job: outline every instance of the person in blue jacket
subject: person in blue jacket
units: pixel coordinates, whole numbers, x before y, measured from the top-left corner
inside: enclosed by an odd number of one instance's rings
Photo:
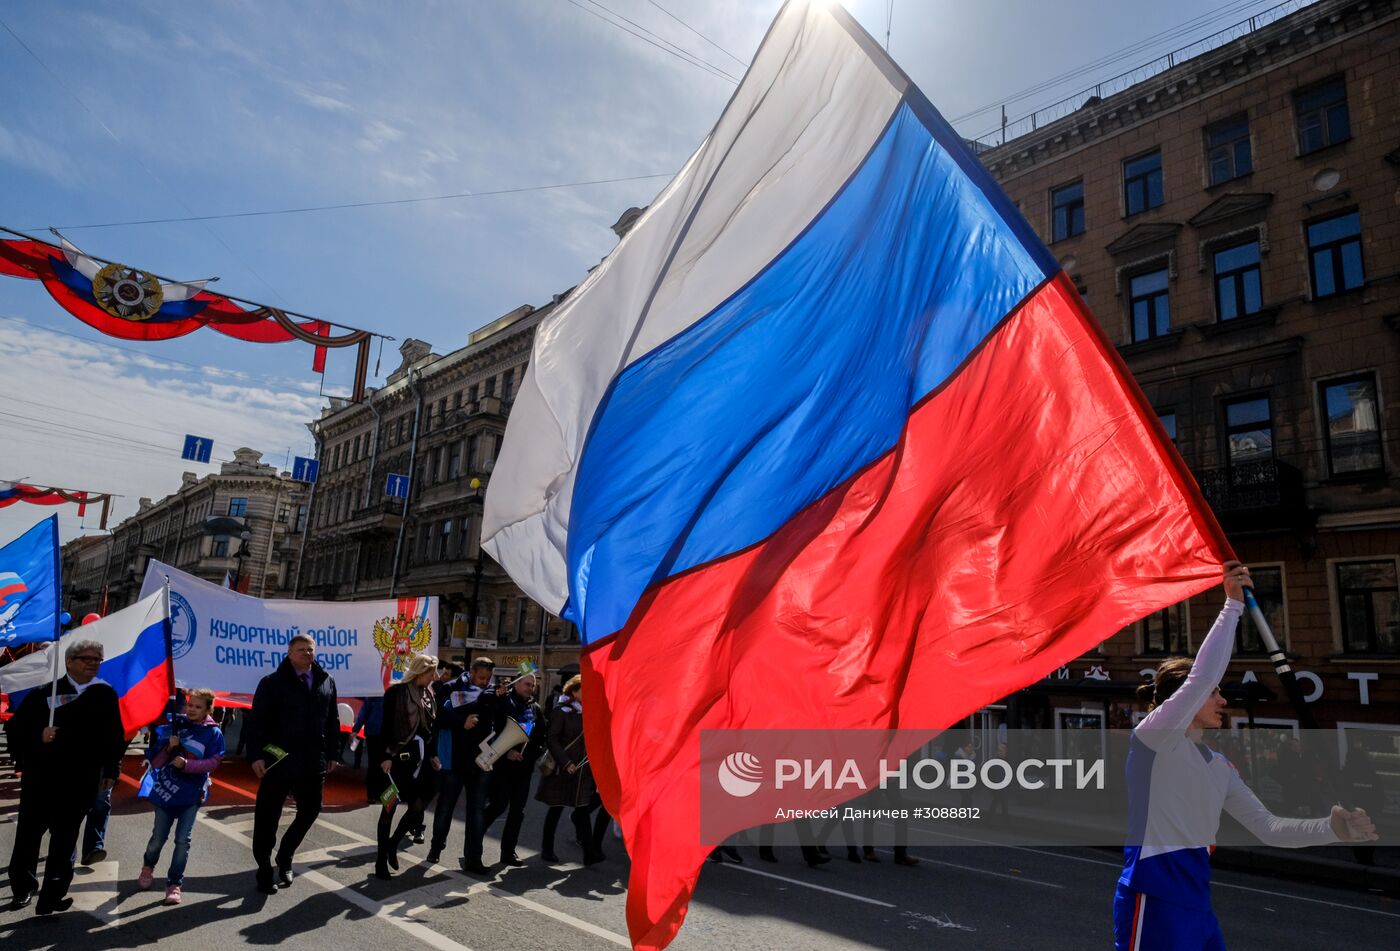
[[[157,728],[147,757],[150,763],[151,779],[149,797],[154,807],[154,828],[146,847],[138,880],[139,889],[146,890],[152,886],[160,854],[173,828],[175,832],[175,846],[168,872],[164,905],[178,905],[181,901],[181,888],[187,864],[192,834],[199,808],[207,797],[211,774],[219,767],[226,750],[222,731],[213,717],[214,693],[207,689],[194,689],[186,694],[183,715],[172,718],[172,723]]]

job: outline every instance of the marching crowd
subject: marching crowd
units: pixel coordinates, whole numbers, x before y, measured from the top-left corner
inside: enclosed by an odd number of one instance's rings
[[[548,716],[535,697],[540,682],[533,670],[498,683],[491,658],[477,657],[468,670],[428,655],[413,655],[401,680],[364,704],[352,732],[363,736],[368,757],[366,797],[381,805],[374,876],[388,880],[398,868],[398,850],[406,839],[422,844],[428,832],[426,813],[433,806],[428,862],[440,862],[460,800],[466,829],[460,866],[467,874],[490,874],[483,855],[484,834],[504,815],[499,861],[505,865],[524,865],[516,850],[535,772],[542,774],[534,798],[547,807],[540,858],[557,864],[556,829],[567,808],[586,864],[599,863],[610,818],[600,803],[584,747],[582,681],[575,675],[549,702]],[[22,778],[16,836],[8,870],[14,909],[28,906],[37,895],[36,914],[45,915],[71,907],[68,891],[78,860],[87,866],[106,857],[105,835],[112,794],[127,745],[115,691],[95,676],[104,656],[101,642],[82,639],[65,648],[66,673],[52,689],[31,691],[8,726],[9,749]],[[252,841],[256,888],[267,895],[292,885],[294,855],[321,810],[325,778],[340,765],[343,744],[335,680],[316,662],[313,638],[302,634],[290,640],[286,660],[259,683],[239,738],[258,783]],[[184,690],[180,710],[152,730],[139,794],[153,804],[153,826],[137,881],[142,890],[153,887],[160,855],[173,832],[175,845],[166,876],[165,904],[178,905],[196,817],[227,751],[210,689]],[[295,804],[294,817],[278,841],[280,815],[289,800]],[[46,832],[50,838],[42,881],[38,876],[39,849]],[[87,833],[80,853],[77,838],[86,819]]]
[[[402,678],[360,713],[369,754],[367,797],[381,804],[374,876],[391,879],[404,840],[425,841],[427,807],[434,803],[428,862],[440,862],[459,800],[466,819],[461,868],[470,875],[490,874],[483,857],[484,833],[503,815],[499,863],[524,865],[516,849],[535,771],[543,773],[534,797],[548,807],[540,850],[543,862],[556,863],[555,836],[566,808],[587,865],[603,860],[602,842],[610,820],[597,795],[584,742],[582,681],[574,676],[544,710],[535,698],[539,680],[531,667],[510,681],[495,682],[493,660],[479,656],[465,672],[428,655],[413,655]],[[1225,757],[1202,743],[1204,731],[1221,728],[1225,704],[1218,687],[1228,665],[1249,579],[1248,569],[1234,561],[1224,566],[1225,605],[1195,657],[1163,661],[1146,692],[1150,711],[1133,732],[1127,767],[1133,823],[1114,900],[1115,947],[1136,950],[1147,946],[1224,948],[1210,902],[1210,854],[1222,812],[1228,812],[1267,844],[1292,847],[1348,842],[1366,846],[1378,837],[1367,811],[1333,806],[1329,814],[1310,819],[1277,817],[1264,807]],[[83,858],[89,865],[102,850],[102,834],[126,745],[116,692],[95,676],[104,654],[98,641],[78,640],[65,650],[67,676],[25,698],[9,726],[10,748],[23,776],[18,822],[9,868],[14,907],[26,907],[37,893],[36,914],[67,910],[81,822],[90,822]],[[241,738],[258,783],[252,846],[257,890],[270,895],[293,884],[293,856],[320,812],[325,778],[341,761],[342,741],[335,681],[316,661],[312,637],[292,637],[285,661],[259,683]],[[224,736],[212,715],[213,692],[196,689],[185,694],[181,710],[153,732],[141,792],[154,806],[154,821],[137,884],[151,888],[162,849],[174,831],[175,844],[166,880],[166,904],[179,904],[195,819],[225,752]],[[859,849],[852,826],[842,823],[850,861],[878,861],[867,826]],[[817,845],[803,845],[803,858],[812,867],[830,860],[830,853]],[[759,830],[760,858],[775,862],[770,825]],[[45,832],[51,836],[42,884],[36,875],[40,843]],[[279,819],[289,797],[295,804],[295,816],[278,842]],[[742,861],[731,845],[713,851],[711,861]],[[896,865],[918,864],[902,844],[893,853]]]

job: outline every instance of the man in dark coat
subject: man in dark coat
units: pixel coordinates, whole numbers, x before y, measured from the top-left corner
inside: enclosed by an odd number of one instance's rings
[[[492,728],[498,735],[505,727],[507,718],[513,719],[530,734],[525,745],[508,752],[494,763],[490,781],[490,795],[483,827],[488,828],[501,814],[506,813],[506,821],[502,831],[500,860],[503,864],[516,866],[524,864],[515,851],[529,794],[535,763],[544,750],[547,732],[544,714],[533,698],[537,678],[532,674],[518,677],[501,702],[497,703]]]
[[[252,770],[260,781],[256,802],[252,852],[257,865],[257,889],[268,895],[293,884],[292,866],[293,854],[320,813],[325,776],[336,767],[340,745],[336,683],[315,660],[315,641],[303,633],[289,641],[287,658],[258,684],[247,722],[247,748]],[[278,824],[287,795],[294,797],[297,811],[277,850],[275,879],[272,861]]]
[[[65,897],[74,874],[73,859],[81,825],[100,789],[110,790],[117,780],[125,743],[116,691],[95,676],[104,657],[101,642],[80,639],[65,650],[66,675],[57,681],[56,696],[50,687],[35,688],[24,699],[12,721],[9,737],[22,779],[17,828],[8,871],[15,909],[28,905],[38,888],[37,913],[43,915],[68,909],[73,899]],[[40,842],[46,831],[50,837],[42,888],[36,876]],[[48,726],[50,709],[54,709],[53,726]]]

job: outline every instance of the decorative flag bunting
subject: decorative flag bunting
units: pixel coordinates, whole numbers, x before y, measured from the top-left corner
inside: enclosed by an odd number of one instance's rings
[[[113,495],[109,493],[100,493],[83,490],[73,490],[0,480],[0,509],[21,502],[50,506],[72,503],[79,505],[78,516],[85,516],[87,505],[101,504],[100,528],[106,529]]]
[[[60,632],[59,607],[60,579],[57,516],[50,516],[10,543],[0,548],[0,646],[9,647],[28,643],[57,640]]]
[[[950,126],[882,50],[838,5],[793,0],[782,9],[716,127],[610,256],[537,329],[532,357],[487,494],[483,544],[533,600],[578,624],[590,712],[586,722],[589,755],[604,802],[623,830],[632,861],[627,922],[636,948],[662,948],[676,935],[709,847],[699,837],[700,732],[713,729],[941,729],[1054,670],[1142,616],[1215,585],[1229,546],[1143,397],[1053,257]]]
[[[162,340],[183,336],[206,326],[226,335],[252,343],[276,343],[297,339],[315,345],[314,372],[324,372],[326,348],[358,347],[353,400],[359,402],[363,397],[372,333],[357,330],[331,337],[331,323],[316,319],[293,320],[287,311],[207,291],[209,281],[175,282],[135,268],[89,256],[61,236],[58,245],[4,227],[0,229],[18,238],[0,240],[0,274],[41,281],[54,300],[77,318],[107,335],[133,340]]]

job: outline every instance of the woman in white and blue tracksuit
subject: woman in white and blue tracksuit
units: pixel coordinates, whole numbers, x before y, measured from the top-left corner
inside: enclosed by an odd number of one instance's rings
[[[1201,742],[1203,730],[1221,727],[1225,703],[1218,686],[1229,664],[1243,602],[1243,588],[1249,585],[1248,569],[1233,561],[1225,567],[1226,604],[1192,660],[1182,657],[1162,662],[1150,687],[1152,704],[1146,717],[1134,728],[1127,761],[1130,814],[1124,869],[1118,881],[1114,904],[1115,948],[1119,951],[1224,951],[1224,941],[1210,903],[1210,860],[1223,808],[1268,846],[1297,847],[1374,838],[1374,828],[1363,811],[1349,812],[1335,805],[1329,817],[1305,820],[1280,818],[1272,814],[1249,789],[1228,760]]]

